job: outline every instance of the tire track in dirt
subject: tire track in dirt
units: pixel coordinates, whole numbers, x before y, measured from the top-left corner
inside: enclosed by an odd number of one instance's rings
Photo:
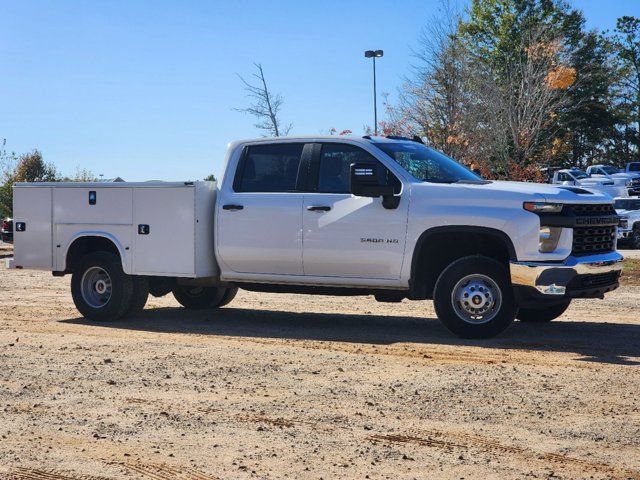
[[[457,449],[480,451],[486,453],[496,453],[512,455],[516,455],[528,461],[536,461],[546,463],[550,462],[563,468],[578,469],[582,472],[594,472],[611,475],[615,478],[620,478],[640,480],[640,471],[619,467],[602,462],[586,460],[569,456],[562,454],[538,452],[532,449],[504,444],[495,440],[477,435],[432,430],[425,432],[420,436],[400,434],[377,434],[371,435],[365,438],[371,442],[405,443],[438,448],[450,453]],[[258,415],[238,415],[234,417],[239,421],[266,424],[283,428],[308,427],[313,430],[327,432],[337,430],[350,431],[349,427],[332,425],[323,425],[318,422],[299,420],[293,420],[280,417],[274,418]]]
[[[219,480],[218,478],[188,467],[183,467],[173,466],[166,464],[150,464],[138,462],[134,463],[128,463],[118,464],[131,471],[153,480]]]
[[[562,366],[587,369],[599,368],[604,365],[593,362],[584,362],[574,358],[577,355],[591,356],[591,352],[580,352],[572,350],[570,345],[563,346],[570,358],[560,359],[556,356],[551,356],[547,359],[547,352],[542,352],[533,348],[515,347],[505,351],[499,351],[505,346],[495,347],[489,346],[463,350],[455,345],[450,352],[428,348],[416,348],[399,344],[371,344],[325,341],[289,340],[282,340],[254,338],[223,337],[228,340],[244,343],[250,342],[256,344],[271,346],[294,347],[312,350],[319,350],[359,355],[373,355],[385,357],[407,358],[428,363],[434,363],[467,365],[471,364],[484,365],[511,364],[538,367],[546,365],[557,367]]]
[[[516,455],[529,461],[550,462],[563,468],[577,469],[581,472],[594,472],[611,475],[615,478],[622,478],[640,480],[640,471],[619,467],[602,462],[586,460],[561,454],[549,453],[542,453],[529,449],[515,446],[505,445],[499,442],[488,438],[475,435],[448,433],[437,431],[425,432],[427,437],[397,434],[385,435],[372,435],[366,438],[371,442],[406,443],[439,448],[451,452],[456,448],[480,451],[486,453],[498,453]]]
[[[30,468],[13,468],[7,475],[6,480],[112,480],[106,477],[99,477],[88,475],[81,475],[69,473],[63,473],[53,470],[41,470]]]

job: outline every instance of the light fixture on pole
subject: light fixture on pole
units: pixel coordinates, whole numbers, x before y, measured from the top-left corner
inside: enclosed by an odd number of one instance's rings
[[[377,118],[377,109],[376,86],[376,58],[383,57],[383,50],[368,50],[364,52],[366,58],[373,58],[373,87],[374,109],[374,135],[377,135],[377,129],[378,125]]]

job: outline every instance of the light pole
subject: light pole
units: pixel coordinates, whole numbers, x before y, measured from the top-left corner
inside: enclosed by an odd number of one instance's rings
[[[374,135],[378,136],[377,135],[378,131],[377,130],[378,125],[377,118],[377,108],[376,85],[376,57],[383,57],[383,50],[368,50],[364,52],[366,58],[373,58],[373,88],[374,110]]]

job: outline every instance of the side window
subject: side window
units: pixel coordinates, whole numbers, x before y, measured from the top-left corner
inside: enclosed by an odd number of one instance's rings
[[[350,165],[354,163],[374,163],[380,165],[379,173],[382,183],[386,183],[397,180],[377,159],[363,149],[349,144],[332,143],[322,144],[319,161],[318,172],[317,192],[324,193],[349,193]]]
[[[567,174],[563,173],[559,173],[558,176],[558,181],[565,182],[563,181],[568,181]]]
[[[239,192],[292,192],[296,190],[296,181],[303,148],[304,144],[283,143],[279,144],[256,145],[248,147],[246,154],[237,171],[234,183],[234,189]]]

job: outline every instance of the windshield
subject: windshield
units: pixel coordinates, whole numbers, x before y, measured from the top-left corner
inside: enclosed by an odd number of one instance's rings
[[[615,209],[620,210],[640,210],[640,199],[621,199],[615,201]]]
[[[576,179],[582,179],[587,178],[590,176],[587,174],[579,170],[571,170],[571,175]]]
[[[388,155],[413,176],[417,179],[427,182],[438,183],[474,182],[485,182],[482,178],[446,155],[417,142],[381,142],[372,144]]]
[[[610,175],[615,174],[620,172],[618,168],[611,166],[604,166],[606,167],[602,167],[602,169],[606,174]]]
[[[640,171],[640,163],[638,162],[634,162],[636,163],[630,163],[628,166],[628,170],[631,171],[636,172]]]

